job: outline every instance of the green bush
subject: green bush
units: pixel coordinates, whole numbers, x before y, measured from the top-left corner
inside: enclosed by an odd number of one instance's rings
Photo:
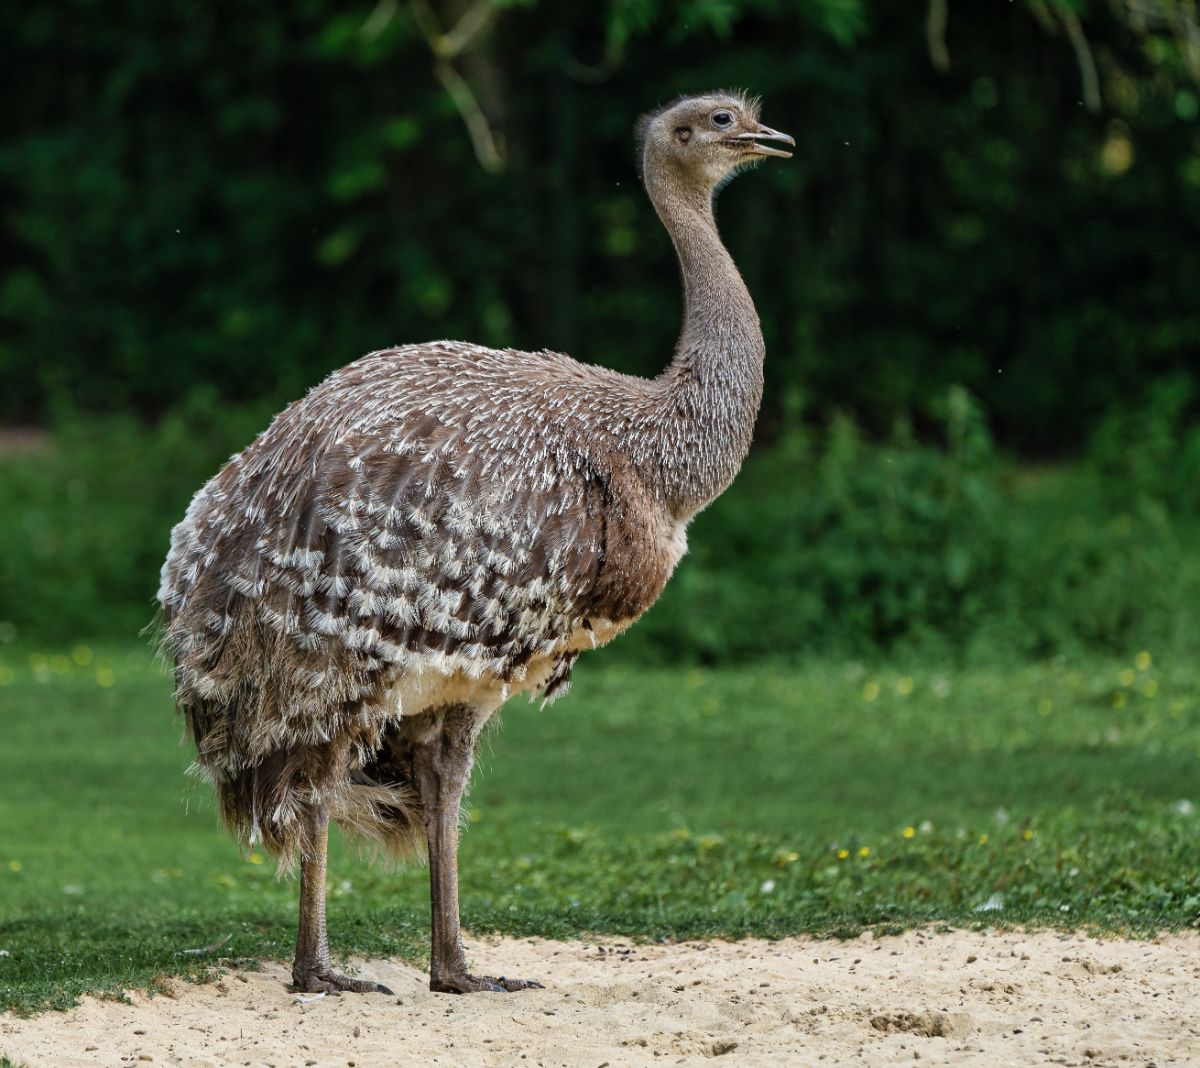
[[[1187,515],[1200,514],[1200,423],[1196,418],[1200,398],[1196,382],[1185,376],[1171,376],[1151,384],[1141,405],[1116,409],[1099,425],[1090,454],[1108,500],[1118,506],[1129,506],[1125,495],[1132,492],[1139,503],[1159,506],[1172,512]]]
[[[1188,398],[1182,389],[1153,391],[1142,408],[1106,420],[1085,462],[1061,468],[1015,467],[997,454],[982,409],[964,389],[953,388],[921,418],[938,428],[926,441],[902,421],[883,443],[871,443],[844,414],[812,430],[794,395],[787,405],[789,429],[773,447],[754,453],[735,486],[692,524],[691,549],[660,603],[619,647],[642,658],[718,663],[831,650],[856,655],[913,646],[957,654],[1005,652],[1042,655],[1076,647],[1125,652],[1133,645],[1194,641],[1200,590],[1200,559],[1193,537],[1200,516],[1196,472],[1200,430],[1189,426]],[[200,393],[149,430],[126,418],[64,422],[45,454],[0,461],[0,620],[31,640],[133,635],[152,617],[157,578],[171,525],[180,518],[192,493],[267,422],[268,409],[226,409],[210,394]]]
[[[791,431],[777,448],[751,461],[738,484],[692,526],[692,559],[683,565],[660,605],[640,627],[646,649],[658,655],[724,662],[772,652],[785,655],[833,649],[856,654],[914,645],[954,652],[1048,654],[1075,646],[1117,651],[1135,642],[1174,643],[1195,637],[1200,558],[1186,535],[1195,526],[1185,490],[1185,458],[1196,457],[1200,431],[1185,432],[1182,407],[1154,395],[1142,410],[1109,419],[1087,462],[1062,468],[1017,468],[997,458],[983,413],[967,392],[954,387],[935,408],[942,427],[938,441],[922,443],[903,422],[884,445],[867,445],[850,420],[839,415],[819,434]],[[1157,482],[1141,475],[1148,468],[1156,471]]]
[[[167,550],[170,528],[182,515],[191,496],[231,453],[247,444],[268,418],[265,410],[225,409],[212,393],[200,392],[149,430],[127,416],[87,420],[63,419],[47,451],[31,456],[0,459],[0,621],[6,632],[37,639],[67,640],[80,636],[108,638],[132,637],[154,617],[158,571]]]

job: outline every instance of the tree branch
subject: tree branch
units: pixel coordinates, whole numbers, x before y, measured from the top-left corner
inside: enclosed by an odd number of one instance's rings
[[[1181,42],[1185,63],[1194,80],[1200,81],[1200,23],[1197,16],[1197,5],[1195,0],[1181,0],[1175,11],[1177,27],[1176,33]]]
[[[414,22],[424,37],[435,59],[434,74],[452,100],[468,132],[478,162],[489,174],[503,170],[506,161],[502,140],[492,127],[469,84],[455,68],[452,61],[472,46],[493,24],[496,9],[491,0],[477,0],[462,16],[450,32],[443,32],[434,13],[427,0],[409,0],[409,7]]]
[[[477,160],[486,172],[495,173],[503,170],[506,162],[501,141],[493,130],[469,85],[448,61],[438,60],[434,66],[434,74],[450,96],[460,114],[469,134]]]
[[[1072,11],[1063,11],[1060,16],[1075,54],[1080,71],[1084,104],[1091,113],[1098,113],[1103,109],[1097,70],[1091,48],[1078,17]]]
[[[578,82],[591,85],[599,84],[611,77],[623,62],[625,53],[625,36],[616,34],[610,31],[606,36],[604,52],[599,61],[593,64],[586,63],[571,55],[565,58],[565,70],[569,77]]]
[[[495,19],[497,9],[491,0],[478,0],[461,17],[455,27],[442,38],[445,58],[454,58],[469,48],[484,34],[489,30]]]
[[[932,65],[938,71],[944,73],[950,69],[951,63],[946,43],[946,33],[948,22],[948,0],[929,0],[926,23],[926,31],[927,45]]]
[[[378,3],[361,27],[360,32],[362,36],[371,41],[379,37],[393,20],[397,12],[397,0],[378,0]]]

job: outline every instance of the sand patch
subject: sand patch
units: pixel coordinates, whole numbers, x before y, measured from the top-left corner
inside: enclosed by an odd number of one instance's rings
[[[29,1067],[89,1065],[155,1065],[356,1068],[415,1064],[457,1066],[574,1066],[856,1064],[1121,1066],[1200,1065],[1200,934],[1171,935],[1151,943],[1046,933],[914,933],[844,942],[797,938],[782,941],[702,942],[643,946],[615,941],[472,940],[467,948],[478,971],[540,979],[548,988],[505,995],[431,995],[424,975],[401,962],[355,961],[351,970],[389,984],[397,996],[363,995],[301,1001],[287,990],[288,969],[278,963],[197,986],[177,982],[171,996],[134,994],[132,1005],[86,998],[77,1009],[26,1019],[0,1015],[0,1052]]]

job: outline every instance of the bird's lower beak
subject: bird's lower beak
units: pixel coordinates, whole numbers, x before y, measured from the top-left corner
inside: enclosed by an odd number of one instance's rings
[[[791,136],[760,124],[757,129],[751,132],[738,135],[733,140],[747,145],[750,151],[755,154],[790,158],[794,153],[785,150],[764,145],[760,141],[778,141],[794,147],[796,142]]]

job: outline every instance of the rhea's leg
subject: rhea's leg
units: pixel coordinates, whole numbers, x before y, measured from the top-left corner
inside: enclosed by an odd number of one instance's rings
[[[536,982],[500,977],[479,977],[469,974],[461,938],[457,857],[460,804],[472,768],[474,749],[482,723],[473,710],[457,705],[443,713],[440,728],[414,748],[414,774],[421,796],[425,830],[429,848],[432,932],[430,990],[450,993],[503,992],[541,986]]]
[[[376,992],[392,995],[392,990],[377,983],[349,978],[334,971],[331,964],[326,927],[325,903],[328,833],[328,810],[325,804],[313,806],[306,815],[306,836],[310,845],[309,855],[303,856],[301,861],[299,921],[296,954],[293,966],[293,986],[296,991],[339,994],[344,991],[359,993]]]

